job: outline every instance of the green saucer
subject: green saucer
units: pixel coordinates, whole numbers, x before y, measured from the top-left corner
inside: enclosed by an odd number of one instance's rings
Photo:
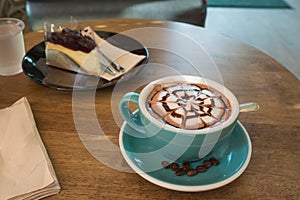
[[[196,175],[191,177],[186,175],[180,176],[176,176],[173,170],[161,168],[160,164],[163,160],[163,156],[151,156],[151,155],[156,144],[147,140],[147,138],[139,137],[138,134],[133,132],[134,130],[129,127],[125,122],[121,129],[119,137],[119,143],[121,152],[124,158],[131,168],[142,177],[150,182],[159,186],[173,190],[189,192],[193,192],[204,191],[218,188],[230,183],[239,177],[244,172],[248,165],[251,157],[252,148],[249,136],[246,130],[239,121],[229,139],[229,142],[216,150],[213,149],[211,153],[200,161],[192,163],[192,168],[202,164],[204,160],[213,157],[217,158],[221,163],[217,166],[213,166],[203,173],[199,173]]]

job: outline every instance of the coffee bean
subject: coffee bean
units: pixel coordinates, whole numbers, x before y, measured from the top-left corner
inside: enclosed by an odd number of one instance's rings
[[[182,163],[182,168],[186,171],[188,171],[190,168],[190,163],[189,162],[186,162]]]
[[[204,160],[203,164],[206,168],[210,168],[212,164],[210,160]]]
[[[211,163],[216,166],[218,166],[220,163],[221,162],[217,159],[213,157],[211,158],[210,159]]]
[[[183,167],[181,168],[179,168],[179,164],[175,162],[174,162],[170,164],[166,161],[162,161],[161,163],[162,167],[167,168],[169,168],[173,170],[177,176],[181,176],[185,174],[188,176],[194,176],[198,173],[202,173],[208,171],[206,170],[212,166],[212,165],[217,166],[220,164],[220,161],[217,159],[213,157],[208,160],[204,160],[203,163],[203,165],[198,165],[195,170],[191,168],[191,164],[188,162],[183,162],[181,166]]]
[[[187,172],[188,177],[189,176],[193,176],[197,174],[197,170],[193,169],[189,169]]]
[[[202,165],[200,165],[196,167],[197,172],[202,173],[206,171],[206,167]]]
[[[161,164],[163,168],[170,168],[170,166],[168,162],[166,161],[162,161]]]
[[[180,169],[176,170],[175,174],[178,176],[181,176],[185,174],[185,170],[182,168],[178,168]]]
[[[170,166],[171,169],[175,171],[179,168],[179,167],[178,163],[171,163]]]

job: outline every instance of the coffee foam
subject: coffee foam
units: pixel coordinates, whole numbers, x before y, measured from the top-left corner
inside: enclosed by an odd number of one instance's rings
[[[147,103],[149,112],[152,116],[174,127],[184,129],[192,130],[201,129],[208,127],[212,127],[223,121],[227,120],[229,118],[231,111],[230,103],[226,97],[216,90],[202,84],[189,84],[182,82],[173,82],[175,83],[159,84],[155,85],[154,89],[152,90],[147,99]]]

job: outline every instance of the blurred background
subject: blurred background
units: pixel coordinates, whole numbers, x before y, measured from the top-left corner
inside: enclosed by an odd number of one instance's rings
[[[86,1],[75,0],[0,0],[0,17],[14,17],[23,20],[26,25],[25,32],[29,32],[41,28],[40,23],[42,15],[52,15],[58,18],[59,14],[55,16],[55,11],[51,11],[51,5],[57,8],[56,11],[62,10],[68,15],[72,10],[69,5],[77,5],[77,10],[81,7],[80,2],[92,6],[88,9],[83,8],[80,12],[85,14],[78,18],[75,13],[74,18],[81,20],[93,18],[116,17],[137,18],[135,17],[150,18],[183,22],[203,27],[213,33],[219,33],[242,41],[259,49],[274,58],[281,63],[300,80],[300,42],[299,38],[300,28],[300,0],[294,0],[208,0],[208,6],[204,5],[206,0],[169,0],[162,1],[156,0],[152,1],[142,0],[85,0]],[[246,5],[237,5],[236,3],[247,2]],[[281,1],[284,5],[283,6],[276,4]],[[95,6],[95,1],[99,7]],[[271,3],[266,5],[266,1]],[[262,1],[265,4],[261,5]]]

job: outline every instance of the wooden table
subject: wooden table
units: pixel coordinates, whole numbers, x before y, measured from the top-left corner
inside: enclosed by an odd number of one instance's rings
[[[169,190],[155,185],[141,178],[138,174],[125,172],[114,169],[98,161],[85,147],[78,135],[72,112],[72,92],[57,91],[35,83],[23,74],[7,77],[0,76],[0,108],[6,107],[25,95],[30,102],[38,128],[56,172],[62,189],[59,194],[47,199],[238,199],[242,198],[251,199],[299,199],[299,174],[300,164],[299,160],[300,118],[300,87],[299,80],[274,59],[258,50],[237,40],[210,32],[202,28],[181,23],[131,19],[104,19],[106,20],[87,21],[81,24],[83,26],[88,25],[97,30],[120,32],[137,28],[148,27],[165,28],[162,32],[142,34],[137,37],[143,38],[145,43],[150,42],[154,45],[161,45],[167,49],[179,48],[197,57],[198,52],[191,48],[185,40],[178,40],[169,36],[166,31],[174,30],[191,38],[198,43],[203,45],[218,67],[223,83],[234,92],[241,103],[252,101],[259,103],[261,107],[260,111],[251,113],[242,113],[239,119],[249,133],[253,147],[251,160],[245,172],[235,181],[221,188],[209,191],[193,193],[188,193]],[[118,145],[119,128],[120,124],[115,121],[111,110],[117,109],[112,103],[113,86],[94,91],[95,98],[96,117],[106,135],[113,144]],[[171,66],[185,67],[186,62],[167,52],[151,48],[149,62],[167,64]],[[43,32],[33,32],[25,35],[25,43],[27,51],[43,39]],[[123,159],[118,162],[126,168],[127,164]],[[206,74],[213,75],[208,73],[212,70],[207,67],[207,72],[200,72]],[[104,158],[111,154],[102,151]],[[81,129],[89,130],[89,124]],[[90,119],[81,119],[88,123]],[[86,95],[91,95],[88,91]]]

